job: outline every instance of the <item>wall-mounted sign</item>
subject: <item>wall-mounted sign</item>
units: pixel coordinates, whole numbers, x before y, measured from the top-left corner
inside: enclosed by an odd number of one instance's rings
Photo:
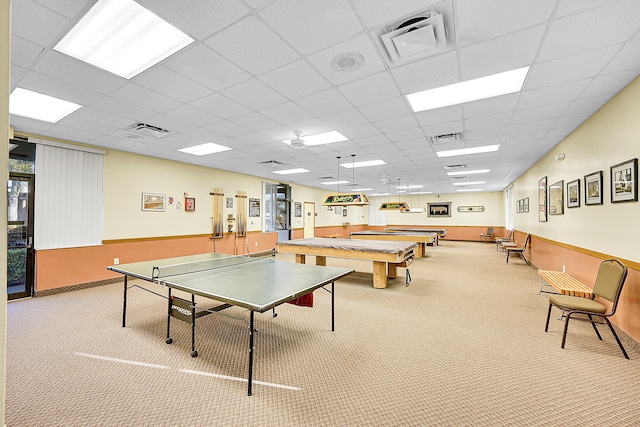
[[[457,209],[458,212],[483,212],[485,211],[485,207],[483,206],[458,206]]]

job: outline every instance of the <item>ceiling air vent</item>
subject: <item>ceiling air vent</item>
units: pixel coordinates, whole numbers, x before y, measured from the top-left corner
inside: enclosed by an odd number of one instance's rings
[[[283,163],[275,160],[266,160],[268,161],[263,161],[258,163],[261,164],[273,166],[278,166],[283,165]]]
[[[161,138],[170,135],[174,134],[174,132],[155,126],[145,123],[139,122],[125,128],[125,130],[134,134],[139,134],[145,136],[151,136],[155,138]]]
[[[455,38],[453,34],[453,14],[450,0],[436,6],[437,10],[431,9],[420,12],[387,26],[380,31],[379,38],[382,47],[386,54],[389,65],[395,66],[442,53],[453,48]]]
[[[431,144],[439,144],[456,142],[461,141],[463,140],[463,136],[462,133],[458,132],[456,133],[452,133],[433,136],[429,137]]]
[[[444,168],[446,170],[451,170],[464,169],[468,166],[465,164],[457,164],[453,165],[445,165]]]

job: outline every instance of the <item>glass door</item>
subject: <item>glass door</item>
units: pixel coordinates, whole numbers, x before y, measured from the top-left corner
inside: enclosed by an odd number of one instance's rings
[[[7,285],[8,299],[13,299],[27,297],[33,295],[34,274],[33,227],[33,208],[34,176],[30,174],[16,173],[11,172],[7,187],[8,196],[7,235],[8,248],[7,261]]]

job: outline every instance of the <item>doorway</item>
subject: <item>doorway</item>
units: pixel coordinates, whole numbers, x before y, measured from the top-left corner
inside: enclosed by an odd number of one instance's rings
[[[311,202],[304,202],[304,206],[303,233],[303,238],[311,238],[315,236],[315,204]]]
[[[33,220],[34,214],[34,174],[10,172],[7,188],[8,203],[7,222],[7,241],[8,245],[7,262],[7,294],[9,300],[33,296],[34,280]]]

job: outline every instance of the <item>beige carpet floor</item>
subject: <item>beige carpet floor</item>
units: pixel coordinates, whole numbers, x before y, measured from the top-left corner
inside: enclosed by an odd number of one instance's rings
[[[508,265],[492,244],[444,241],[411,266],[412,284],[405,288],[403,276],[391,281],[387,289],[373,289],[370,262],[330,259],[328,265],[353,266],[358,272],[336,284],[336,332],[330,330],[330,293],[316,290],[314,308],[281,305],[275,318],[269,313],[255,315],[257,326],[253,396],[247,397],[248,329],[246,323],[230,317],[212,315],[199,319],[197,335],[198,358],[190,357],[190,328],[186,323],[172,322],[173,345],[165,344],[166,300],[135,288],[129,291],[127,328],[121,328],[122,282],[8,303],[6,426],[519,426],[640,426],[640,355],[636,347],[626,346],[632,360],[625,360],[608,330],[602,329],[603,341],[599,341],[588,323],[572,322],[565,350],[560,348],[562,325],[555,311],[548,334],[544,330],[548,298],[537,294],[541,283],[534,269],[515,258]],[[234,307],[225,313],[247,318],[247,312]],[[293,257],[279,254],[277,258],[293,262]]]

